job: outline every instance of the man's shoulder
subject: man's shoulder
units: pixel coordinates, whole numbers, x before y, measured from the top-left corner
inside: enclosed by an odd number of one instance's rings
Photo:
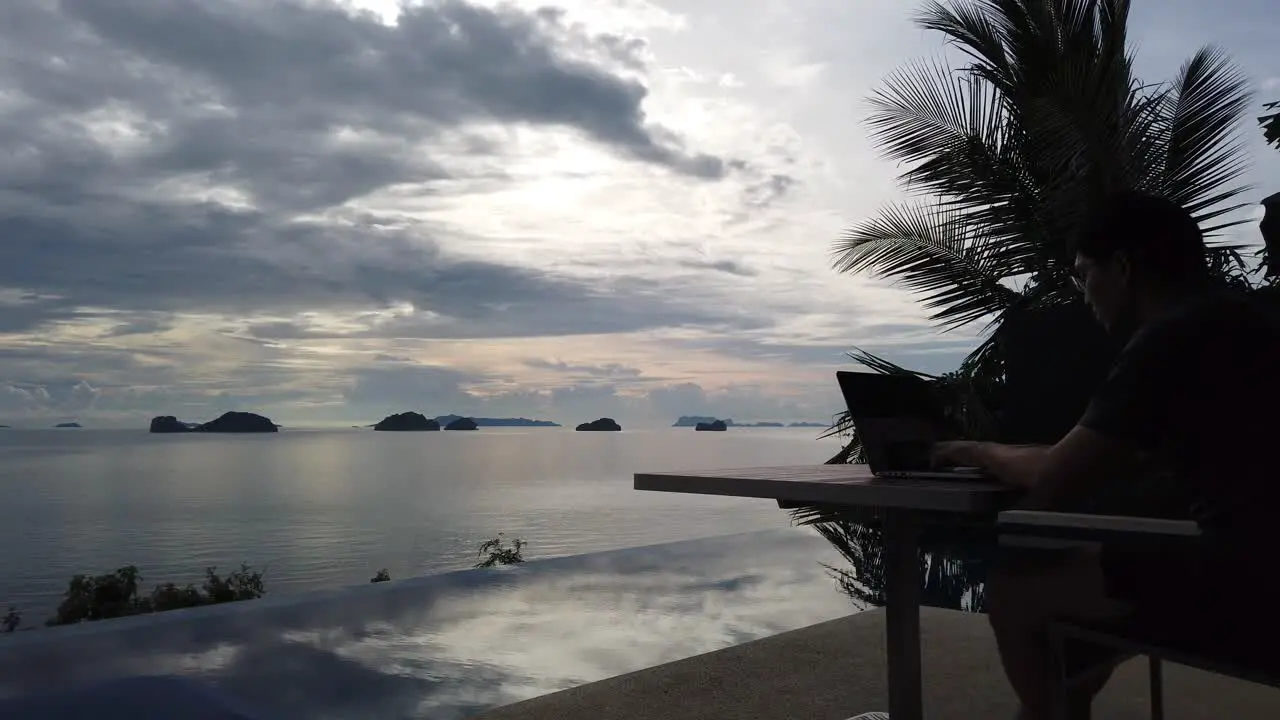
[[[1240,293],[1216,293],[1193,298],[1141,328],[1125,346],[1124,353],[1132,363],[1143,359],[1163,366],[1171,360],[1180,365],[1207,363],[1213,365],[1235,362],[1245,356],[1268,354],[1280,350],[1280,322],[1275,321],[1277,313],[1266,313],[1250,296]]]
[[[1267,312],[1264,305],[1250,294],[1238,292],[1214,292],[1190,298],[1149,325],[1147,335],[1153,337],[1242,335],[1273,334],[1280,332],[1280,325],[1276,321],[1276,313]]]

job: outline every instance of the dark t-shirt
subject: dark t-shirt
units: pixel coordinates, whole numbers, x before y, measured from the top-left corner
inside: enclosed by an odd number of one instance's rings
[[[1190,300],[1140,329],[1122,351],[1112,372],[1098,390],[1079,424],[1145,452],[1172,470],[1180,488],[1190,496],[1190,513],[1213,546],[1227,548],[1234,554],[1265,541],[1278,548],[1276,527],[1280,527],[1280,389],[1274,374],[1280,370],[1280,326],[1272,315],[1247,297],[1217,293]]]

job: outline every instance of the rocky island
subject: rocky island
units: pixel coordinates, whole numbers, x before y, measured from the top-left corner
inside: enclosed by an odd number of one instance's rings
[[[478,426],[474,419],[468,418],[460,417],[446,424],[443,430],[459,430],[463,431],[470,430],[477,430]]]
[[[728,428],[726,422],[718,419],[711,422],[700,422],[695,425],[695,431],[724,431]]]
[[[63,423],[59,423],[54,426],[56,428],[82,428],[83,426],[77,422],[65,422]]]
[[[622,431],[621,427],[613,418],[601,418],[594,421],[580,424],[576,427],[576,431]]]
[[[408,411],[388,416],[373,426],[374,431],[437,431],[441,429],[440,423],[417,412]]]
[[[204,423],[195,428],[196,432],[246,433],[267,432],[278,432],[278,426],[266,417],[253,413],[232,411],[225,413],[217,419]]]
[[[179,420],[174,416],[159,416],[153,418],[150,423],[149,433],[182,433],[191,432],[199,425],[195,423],[187,423]]]
[[[225,413],[216,419],[202,424],[185,423],[172,416],[159,416],[152,419],[149,432],[158,433],[207,432],[212,433],[255,433],[278,432],[279,427],[266,417],[253,413],[232,411]]]

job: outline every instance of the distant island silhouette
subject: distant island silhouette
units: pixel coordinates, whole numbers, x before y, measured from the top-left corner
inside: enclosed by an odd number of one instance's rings
[[[560,427],[560,424],[551,421],[523,418],[497,418],[469,417],[479,427]],[[434,419],[444,426],[464,416],[453,414],[438,416]]]
[[[706,416],[681,416],[671,427],[694,427],[700,423],[705,424],[716,422],[721,422],[728,426],[733,426],[735,422],[731,419],[722,419]]]
[[[728,425],[725,421],[719,420],[713,420],[710,422],[698,422],[695,426],[695,431],[725,431]]]
[[[764,421],[752,423],[736,423],[730,418],[723,419],[706,416],[681,416],[671,427],[695,427],[700,424],[710,424],[718,422],[723,423],[726,427],[747,427],[770,428],[793,427],[791,428],[811,427],[824,428],[829,427],[829,423],[799,422],[792,422],[786,425],[780,422],[772,421]]]
[[[376,431],[437,431],[441,430],[441,424],[436,420],[427,418],[420,413],[409,411],[388,416],[372,427]]]
[[[82,428],[83,426],[77,422],[65,422],[63,423],[59,423],[54,426],[56,428]]]
[[[264,416],[253,413],[230,411],[215,419],[204,423],[190,423],[181,421],[173,416],[159,416],[152,419],[150,426],[150,433],[177,433],[196,432],[219,433],[277,433],[280,427]]]
[[[445,425],[443,430],[462,431],[473,431],[478,429],[478,424],[473,418],[458,417]]]
[[[622,427],[612,418],[601,418],[594,421],[580,424],[576,427],[576,431],[621,431]]]

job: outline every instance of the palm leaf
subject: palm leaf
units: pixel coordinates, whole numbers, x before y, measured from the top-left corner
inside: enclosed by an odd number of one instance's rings
[[[1246,186],[1234,185],[1246,168],[1244,146],[1237,134],[1239,120],[1247,109],[1250,101],[1247,80],[1220,50],[1203,47],[1184,64],[1167,98],[1168,117],[1165,129],[1167,147],[1161,192],[1190,211],[1201,224],[1238,209],[1242,206],[1217,207],[1248,190]],[[1243,222],[1214,226],[1214,230]]]
[[[880,215],[850,230],[833,248],[837,270],[848,274],[870,269],[876,276],[896,279],[907,289],[922,294],[924,307],[936,309],[932,319],[946,326],[957,326],[1002,310],[1016,299],[1017,293],[1002,283],[1003,277],[992,268],[994,255],[989,245],[964,223],[961,212],[940,204],[930,208],[901,204],[886,207]]]
[[[1258,117],[1257,120],[1264,133],[1265,142],[1269,145],[1273,144],[1280,149],[1280,102],[1271,102],[1264,104],[1264,110],[1275,111]]]

